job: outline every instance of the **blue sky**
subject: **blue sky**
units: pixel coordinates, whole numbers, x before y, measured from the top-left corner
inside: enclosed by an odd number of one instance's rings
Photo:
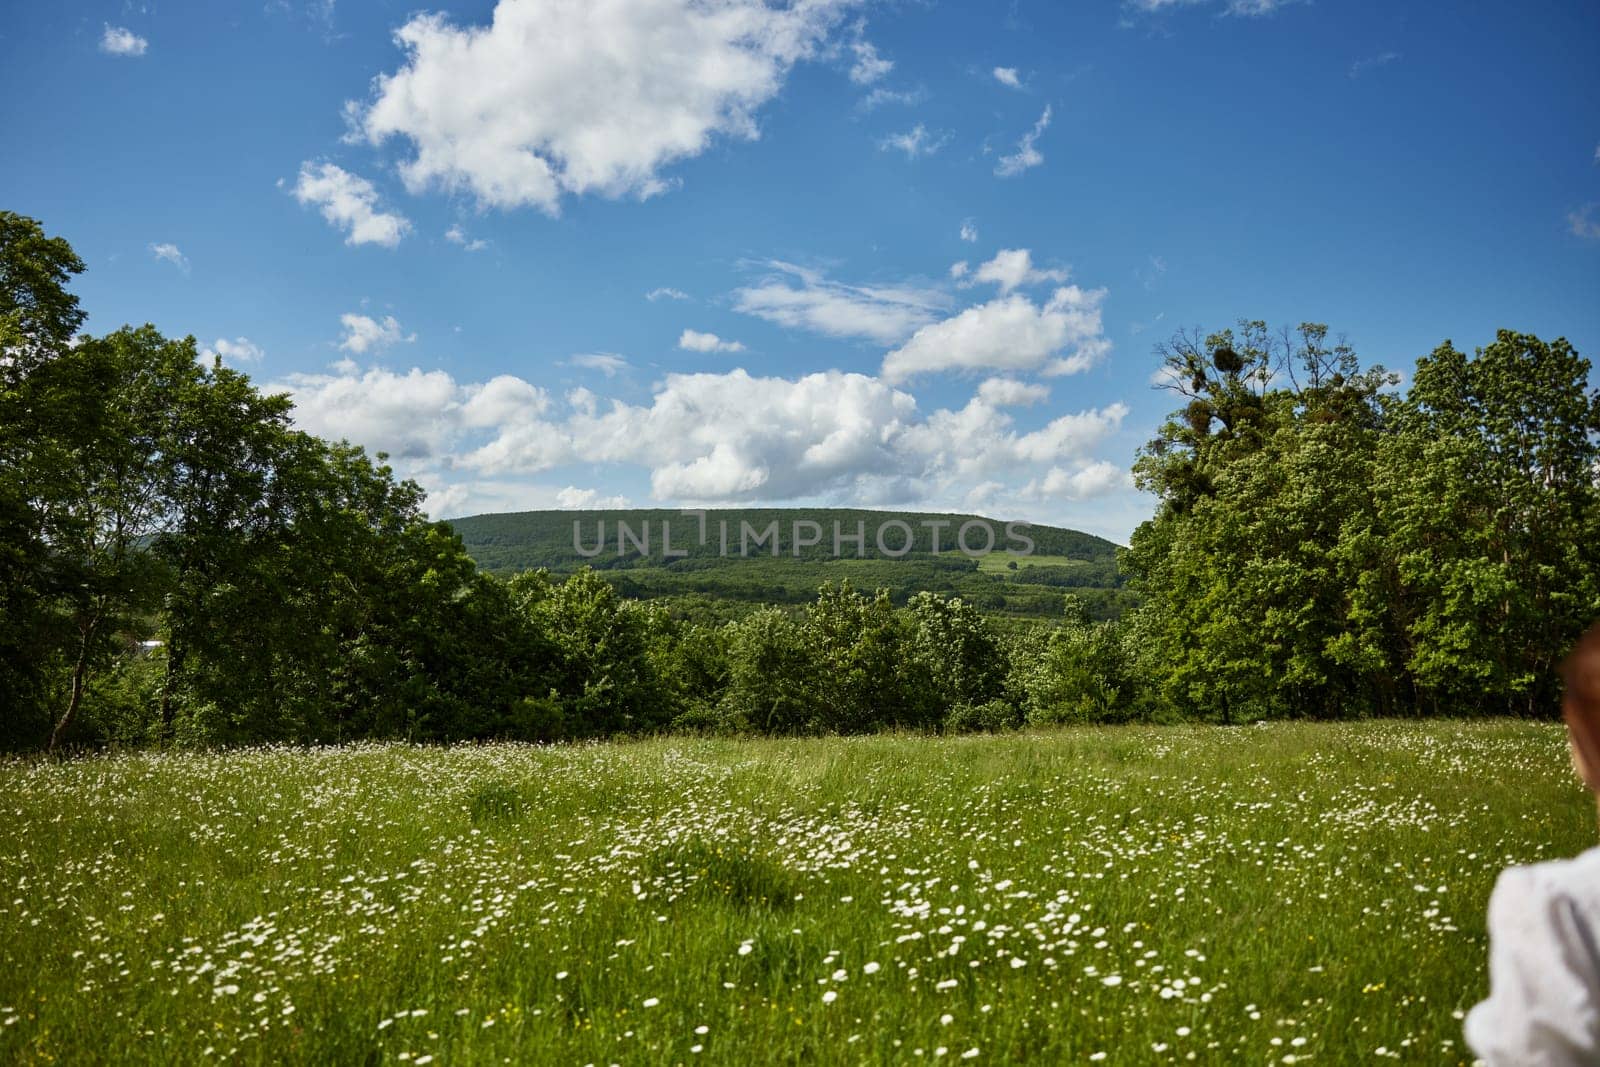
[[[959,510],[1075,526],[1122,540],[1153,506],[1129,485],[1126,469],[1173,402],[1151,386],[1153,344],[1180,327],[1218,328],[1241,317],[1329,323],[1368,360],[1402,371],[1446,337],[1470,349],[1508,326],[1600,351],[1600,11],[1595,5],[1305,3],[1274,0],[1085,0],[1077,3],[830,0],[516,0],[456,4],[430,15],[390,2],[30,4],[9,13],[0,32],[0,79],[10,154],[0,173],[0,203],[69,238],[89,265],[78,286],[96,333],[136,321],[195,338],[267,386],[293,391],[305,427],[386,450],[429,490],[434,515],[591,504],[819,503]]]

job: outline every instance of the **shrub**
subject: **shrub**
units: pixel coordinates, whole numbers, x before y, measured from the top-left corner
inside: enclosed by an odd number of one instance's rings
[[[977,733],[1010,731],[1019,728],[1022,723],[1022,716],[1016,707],[1003,700],[995,699],[982,704],[959,704],[952,708],[945,720],[945,733]]]

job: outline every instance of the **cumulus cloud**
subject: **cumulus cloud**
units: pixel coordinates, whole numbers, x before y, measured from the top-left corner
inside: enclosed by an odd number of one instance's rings
[[[397,319],[392,314],[380,320],[362,314],[346,313],[340,319],[344,335],[338,345],[340,349],[357,354],[380,350],[400,342],[409,342],[415,340],[415,334],[405,336]]]
[[[969,243],[976,243],[979,237],[979,233],[973,220],[968,219],[963,221],[959,232],[959,236],[962,241]]]
[[[819,272],[779,261],[770,261],[772,275],[757,284],[734,292],[735,309],[792,328],[798,328],[837,338],[859,338],[883,344],[897,343],[932,321],[949,303],[948,297],[940,291],[910,286],[853,286],[831,281]]]
[[[995,169],[995,174],[1000,177],[1014,177],[1044,162],[1044,158],[1037,148],[1037,142],[1052,121],[1052,107],[1047,105],[1040,117],[1029,132],[1023,136],[1019,142],[1015,153],[1001,157]]]
[[[186,257],[175,244],[163,242],[161,243],[150,243],[149,248],[150,252],[156,259],[171,263],[187,274],[191,266]]]
[[[1017,68],[996,66],[993,70],[993,77],[1001,84],[1013,89],[1021,89],[1021,82]]]
[[[645,298],[652,303],[664,299],[679,301],[691,299],[688,294],[678,289],[669,287],[659,287],[646,293]]]
[[[482,239],[469,238],[460,225],[456,224],[447,229],[444,236],[446,240],[461,247],[468,252],[480,251],[487,247],[487,242]]]
[[[1001,293],[1006,294],[1021,286],[1044,283],[1064,283],[1068,278],[1067,272],[1056,269],[1041,270],[1033,268],[1030,251],[1026,249],[1006,249],[1000,251],[990,260],[980,265],[973,276],[974,283],[988,282],[998,285]]]
[[[935,134],[929,132],[923,123],[918,123],[911,130],[889,136],[878,142],[881,150],[902,150],[910,160],[934,154],[950,141],[949,133]]]
[[[990,407],[1028,406],[1048,399],[1049,387],[1039,383],[1028,383],[1012,378],[995,377],[985,380],[979,387],[978,398]]]
[[[529,206],[556,213],[565,195],[652,196],[670,185],[660,171],[672,162],[700,155],[717,137],[756,139],[758,110],[778,93],[793,65],[814,55],[857,0],[807,0],[779,5],[760,0],[609,0],[597,4],[562,0],[500,0],[488,25],[457,25],[441,14],[416,14],[394,34],[406,57],[400,69],[377,78],[370,101],[346,105],[353,132],[376,146],[394,137],[407,142],[413,154],[401,164],[400,174],[412,192],[435,188],[470,194],[482,205],[508,209]]]
[[[617,495],[606,496],[596,489],[567,486],[559,491],[556,496],[556,506],[561,509],[578,510],[613,509],[629,508],[628,497]]]
[[[956,280],[962,279],[968,276],[971,270],[969,262],[965,260],[955,262],[951,265],[948,271],[949,277]]]
[[[913,395],[868,375],[830,371],[791,378],[755,377],[744,371],[667,375],[644,405],[604,399],[587,390],[573,390],[561,403],[521,379],[504,376],[483,384],[459,383],[444,371],[402,373],[343,364],[324,374],[294,375],[279,387],[294,395],[296,422],[311,431],[389,452],[403,473],[421,478],[436,514],[503,501],[502,508],[611,506],[599,492],[572,487],[557,492],[526,481],[565,467],[636,469],[647,475],[653,500],[677,504],[827,500],[869,504],[935,500],[948,507],[979,498],[1000,507],[1002,488],[1029,479],[1039,493],[1062,498],[1110,479],[1097,472],[1097,448],[1119,429],[1128,409],[1122,404],[1064,414],[1028,432],[1018,428],[1007,409],[1044,400],[1045,387],[1005,378],[987,380],[962,408],[921,414]],[[1078,477],[1067,489],[1056,483]]]
[[[451,447],[461,431],[463,398],[460,389],[445,371],[424,372],[416,367],[402,375],[377,367],[365,370],[342,364],[331,374],[298,374],[290,376],[283,387],[294,396],[296,424],[324,438],[349,440],[406,460],[429,459]]]
[[[1098,461],[1075,470],[1053,467],[1040,479],[1031,481],[1023,488],[1022,496],[1030,498],[1063,498],[1069,500],[1082,500],[1104,496],[1115,491],[1132,487],[1131,477],[1126,469],[1106,461]]]
[[[1087,369],[1110,349],[1103,333],[1101,309],[1106,290],[1085,290],[1075,285],[1060,287],[1042,306],[1016,292],[966,309],[952,317],[919,329],[904,345],[885,355],[881,373],[885,380],[896,384],[926,373],[988,369],[1065,374]]]
[[[739,341],[724,340],[714,333],[702,332],[685,328],[678,339],[678,348],[686,350],[700,352],[711,352],[728,353],[745,351],[745,346]]]
[[[208,361],[220,357],[224,363],[233,364],[259,362],[264,356],[264,352],[258,345],[241,336],[231,340],[224,338],[218,338],[200,352],[201,357]]]
[[[881,57],[873,44],[863,39],[852,43],[850,47],[855,59],[849,73],[851,81],[860,85],[869,85],[885,77],[894,67],[893,61]]]
[[[349,245],[374,244],[393,249],[411,228],[410,221],[398,214],[379,209],[379,196],[371,182],[332,163],[312,163],[308,161],[302,164],[292,192],[299,204],[317,207],[327,223],[346,233],[345,243]]]
[[[148,50],[148,40],[123,27],[115,27],[105,23],[103,34],[99,42],[100,51],[109,55],[133,57],[143,56]]]

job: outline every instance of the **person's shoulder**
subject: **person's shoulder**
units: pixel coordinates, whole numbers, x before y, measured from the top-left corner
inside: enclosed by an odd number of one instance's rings
[[[1600,847],[1595,847],[1573,858],[1549,861],[1506,869],[1500,876],[1493,897],[1526,913],[1529,906],[1540,902],[1571,903],[1590,913],[1600,912]]]

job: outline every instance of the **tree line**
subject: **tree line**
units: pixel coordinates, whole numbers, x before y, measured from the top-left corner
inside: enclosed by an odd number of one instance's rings
[[[296,431],[288,397],[262,394],[246,376],[147,326],[90,337],[69,282],[84,266],[68,244],[19,214],[0,215],[0,747],[18,750],[93,745],[590,738],[676,730],[783,733],[1002,729],[1043,722],[1426,714],[1554,714],[1550,664],[1600,607],[1600,394],[1588,390],[1589,365],[1565,343],[1505,332],[1471,358],[1446,344],[1422,360],[1407,392],[1314,325],[1274,338],[1260,322],[1201,338],[1181,335],[1162,350],[1170,381],[1185,403],[1141,454],[1135,476],[1161,503],[1120,559],[1141,604],[1115,621],[1097,622],[1071,593],[1058,623],[1000,627],[969,601],[925,591],[896,606],[886,593],[827,586],[805,607],[767,607],[728,622],[625,597],[593,570],[559,580],[538,569],[502,580],[479,570],[449,525],[427,521],[420,489],[359,448]]]

